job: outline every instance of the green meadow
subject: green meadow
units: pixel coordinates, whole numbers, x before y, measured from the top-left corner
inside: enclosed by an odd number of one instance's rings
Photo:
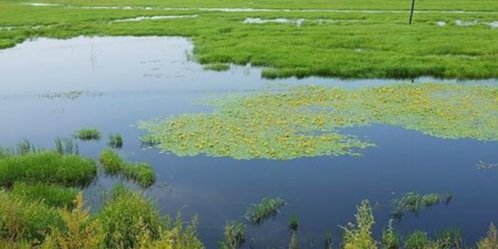
[[[229,63],[241,65],[248,64],[265,67],[262,74],[266,78],[319,76],[349,78],[413,78],[421,76],[429,76],[440,78],[479,79],[496,77],[498,65],[497,54],[498,49],[496,28],[498,5],[495,1],[417,1],[414,25],[407,25],[410,2],[405,0],[383,1],[316,1],[312,2],[293,1],[115,1],[41,1],[55,6],[34,6],[22,1],[0,1],[0,48],[11,47],[27,39],[38,37],[69,38],[83,35],[88,36],[181,36],[191,38],[195,46],[194,52],[195,60],[201,63],[215,65],[206,67],[216,70],[224,69],[223,64]],[[152,19],[140,21],[114,22],[121,19],[153,16],[178,16],[183,18]],[[243,23],[256,18],[267,23]],[[211,8],[238,8],[229,12]],[[274,23],[274,19],[285,19],[290,23]]]

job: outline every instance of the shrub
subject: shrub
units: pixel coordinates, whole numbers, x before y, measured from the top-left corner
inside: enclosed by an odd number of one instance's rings
[[[372,236],[372,230],[374,223],[374,218],[372,214],[372,210],[370,204],[368,200],[364,200],[357,208],[358,212],[355,216],[356,220],[356,224],[349,223],[347,227],[344,227],[344,236],[343,240],[344,245],[344,249],[378,249],[377,243]]]
[[[478,249],[498,249],[498,233],[496,228],[493,223],[491,223],[487,236],[483,238],[479,241],[477,245]]]

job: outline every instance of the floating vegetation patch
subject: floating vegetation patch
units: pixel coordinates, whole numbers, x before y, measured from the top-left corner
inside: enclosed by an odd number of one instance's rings
[[[280,211],[285,205],[285,201],[281,198],[264,198],[262,203],[252,205],[247,211],[245,217],[251,225],[259,225],[268,219],[276,217]]]
[[[195,18],[199,16],[197,15],[163,15],[161,16],[142,16],[138,17],[121,19],[114,20],[111,22],[135,22],[149,20],[171,19],[188,18]]]
[[[411,192],[406,194],[401,198],[392,200],[392,203],[395,208],[396,209],[392,212],[392,216],[397,219],[402,219],[407,213],[411,213],[417,216],[420,210],[429,209],[433,207],[443,203],[447,205],[451,202],[452,198],[452,194],[440,195],[435,193],[424,195],[420,195],[416,193]]]
[[[91,128],[93,129],[81,129],[76,131],[74,135],[77,138],[81,140],[99,140],[101,137],[101,133],[99,130],[95,129]]]
[[[148,130],[147,140],[155,142],[160,149],[182,156],[195,156],[201,154],[218,157],[224,156],[239,159],[271,159],[288,160],[301,157],[355,155],[359,155],[358,150],[374,146],[374,144],[340,132],[339,128],[365,126],[375,124],[398,126],[408,129],[420,131],[427,135],[449,139],[467,138],[483,141],[498,141],[498,87],[493,85],[437,84],[426,83],[422,84],[403,84],[355,89],[346,89],[322,86],[306,86],[292,87],[283,91],[267,91],[253,95],[243,96],[230,96],[210,103],[217,108],[210,114],[185,114],[171,117],[165,120],[154,120],[140,123],[138,127]]]

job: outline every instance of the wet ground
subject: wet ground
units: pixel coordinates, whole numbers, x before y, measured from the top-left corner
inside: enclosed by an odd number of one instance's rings
[[[449,206],[441,206],[421,212],[418,217],[408,216],[394,227],[404,233],[416,229],[428,230],[432,235],[446,227],[460,228],[469,244],[484,235],[491,221],[498,222],[498,169],[477,170],[477,162],[498,163],[498,142],[480,142],[468,139],[448,140],[426,136],[419,132],[384,126],[348,129],[352,133],[376,142],[377,146],[363,151],[363,157],[335,157],[299,159],[284,162],[269,160],[240,161],[228,158],[180,157],[170,154],[162,154],[153,149],[142,150],[139,137],[145,132],[134,127],[139,121],[185,113],[210,111],[206,106],[192,104],[197,100],[230,92],[257,91],[272,84],[317,84],[351,87],[395,83],[395,80],[363,80],[349,81],[321,78],[266,80],[260,77],[260,69],[247,66],[233,66],[226,72],[204,71],[202,66],[189,60],[193,45],[184,38],[134,38],[126,37],[104,38],[79,38],[67,40],[37,39],[0,52],[0,146],[12,146],[24,138],[39,146],[53,147],[54,137],[69,137],[76,129],[94,127],[103,131],[104,137],[100,142],[79,142],[81,154],[94,157],[105,147],[108,133],[121,133],[124,137],[124,146],[120,151],[130,161],[145,161],[151,163],[158,173],[158,183],[146,193],[157,200],[161,210],[174,215],[180,209],[187,219],[198,212],[200,219],[199,233],[208,248],[214,248],[223,237],[223,227],[227,220],[242,218],[247,207],[267,196],[282,196],[289,204],[275,220],[249,230],[250,243],[256,248],[286,247],[288,239],[287,221],[290,214],[295,213],[300,219],[300,240],[306,245],[314,243],[320,249],[324,232],[330,231],[336,244],[340,242],[341,229],[337,227],[353,220],[356,205],[366,197],[376,205],[377,236],[390,217],[390,200],[411,191],[423,194],[452,192],[453,199]],[[91,197],[115,184],[116,179],[101,178],[86,194]]]

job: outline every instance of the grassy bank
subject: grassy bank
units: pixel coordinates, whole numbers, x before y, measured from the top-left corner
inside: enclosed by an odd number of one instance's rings
[[[68,38],[82,35],[115,36],[131,35],[136,36],[182,36],[192,38],[195,45],[194,53],[197,61],[207,65],[248,64],[269,67],[263,71],[263,76],[268,78],[287,77],[325,76],[349,78],[412,78],[422,76],[429,76],[445,78],[484,78],[497,77],[498,62],[496,58],[498,34],[491,24],[498,20],[493,10],[498,10],[498,4],[493,1],[461,1],[457,3],[444,1],[421,1],[416,5],[419,10],[470,10],[478,12],[461,13],[455,12],[436,13],[430,12],[416,13],[414,26],[407,26],[408,13],[392,12],[360,12],[356,11],[341,13],[322,11],[326,8],[343,9],[391,10],[406,9],[407,1],[384,2],[354,1],[336,1],[329,3],[309,3],[298,1],[274,2],[257,0],[250,5],[246,1],[222,2],[176,1],[164,3],[157,2],[129,1],[122,2],[112,1],[45,1],[65,5],[59,6],[30,6],[20,2],[0,1],[0,10],[2,14],[0,36],[0,47],[10,47],[29,38],[40,37]],[[301,9],[315,7],[317,12],[281,11],[227,12],[198,9],[202,7],[294,8]],[[198,15],[193,18],[177,18],[131,22],[111,22],[119,19],[155,15]],[[112,6],[136,6],[129,9],[85,9],[91,5]],[[259,24],[243,23],[249,17],[271,22]],[[290,23],[272,23],[276,18],[289,19]],[[162,9],[157,6],[180,7],[190,7],[186,9]],[[298,19],[303,19],[301,26],[295,24]],[[31,16],[36,11],[36,17]]]

